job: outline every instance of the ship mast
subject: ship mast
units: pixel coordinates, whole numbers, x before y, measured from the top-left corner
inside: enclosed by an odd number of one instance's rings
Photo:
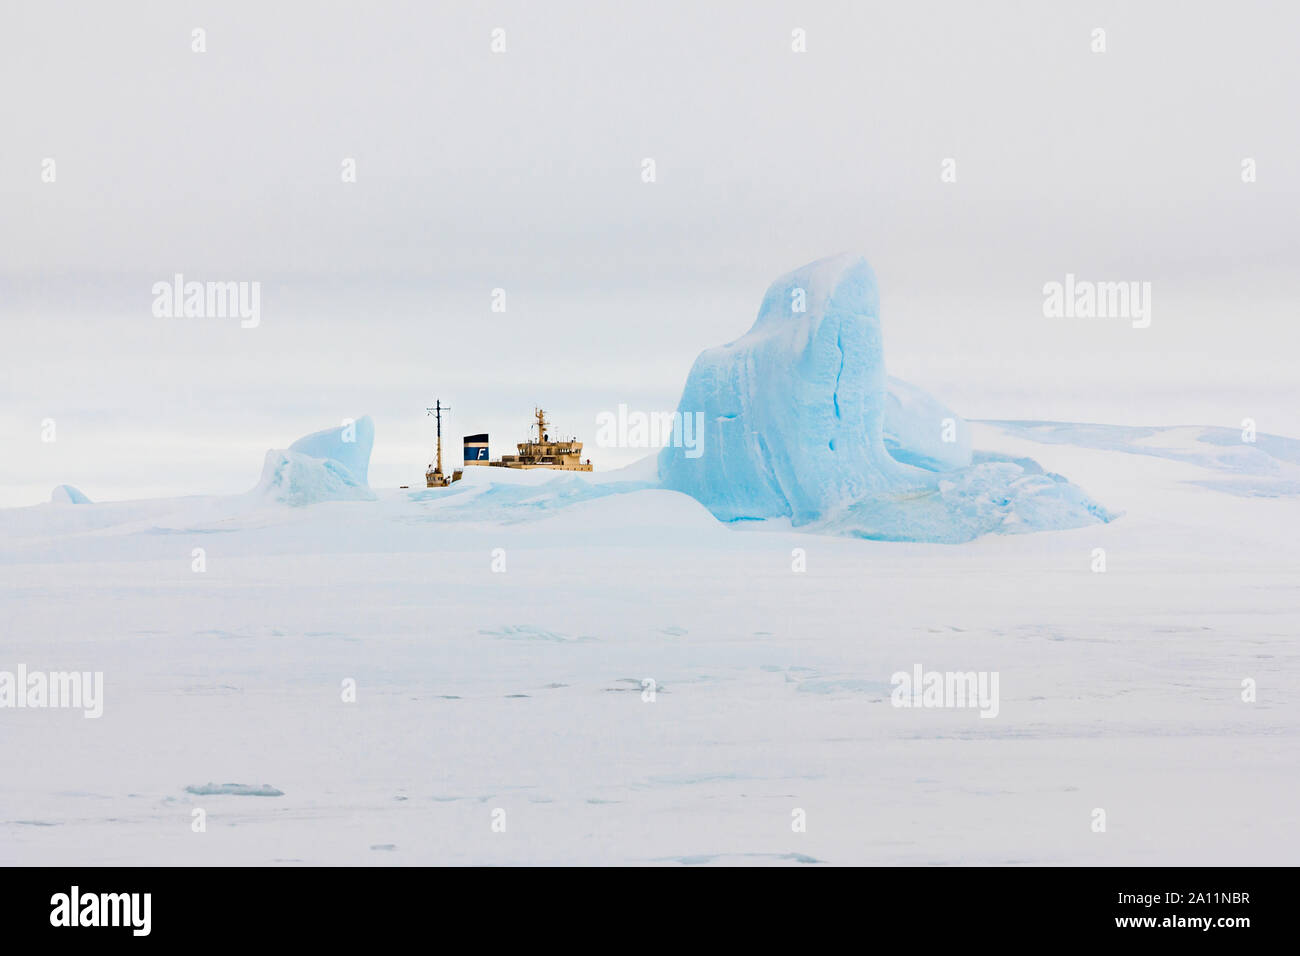
[[[441,461],[441,411],[450,411],[449,406],[441,406],[440,400],[436,400],[434,407],[426,407],[427,413],[435,416],[437,431],[436,460],[436,465],[435,474],[442,474]]]
[[[544,410],[535,407],[535,414],[537,419],[538,435],[538,440],[539,444],[545,440],[546,429],[549,423],[544,419]]]

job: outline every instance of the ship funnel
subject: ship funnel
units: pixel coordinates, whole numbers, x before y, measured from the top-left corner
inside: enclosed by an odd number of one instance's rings
[[[479,464],[486,465],[489,460],[489,437],[487,433],[483,433],[464,437],[464,464]]]

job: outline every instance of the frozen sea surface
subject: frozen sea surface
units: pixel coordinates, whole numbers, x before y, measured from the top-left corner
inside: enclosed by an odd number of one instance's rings
[[[375,498],[294,506],[252,495],[33,507],[0,511],[0,669],[103,671],[103,717],[87,720],[79,710],[0,710],[0,864],[484,864],[604,863],[668,865],[1009,864],[1291,864],[1300,852],[1300,498],[1226,493],[1206,483],[1286,477],[1288,439],[1259,438],[1280,472],[1229,471],[1236,447],[1203,439],[1206,429],[1144,429],[1141,452],[1096,426],[971,424],[971,445],[998,460],[1036,460],[1045,472],[1065,474],[1125,517],[1107,524],[950,544],[895,543],[804,533],[787,519],[723,524],[691,496],[646,486],[645,470],[586,476],[472,473],[449,493],[374,489]],[[891,707],[890,675],[919,663],[927,669],[1000,673],[1000,713]],[[281,791],[272,799],[186,789],[224,780]],[[1091,831],[1094,809],[1106,810],[1107,832]],[[193,809],[206,810],[207,832],[192,831]],[[1256,683],[1257,700],[1242,701],[1245,680]]]

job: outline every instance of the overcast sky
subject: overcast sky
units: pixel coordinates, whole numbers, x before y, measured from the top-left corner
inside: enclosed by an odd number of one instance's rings
[[[696,353],[745,332],[771,279],[808,261],[845,250],[866,254],[880,281],[888,369],[937,393],[965,416],[1234,425],[1251,415],[1263,431],[1297,435],[1300,275],[1300,59],[1294,55],[1300,8],[1284,3],[392,3],[6,3],[0,20],[0,505],[38,503],[61,481],[101,498],[246,490],[257,480],[263,451],[364,412],[377,418],[372,484],[418,483],[429,454],[424,406],[439,397],[453,406],[450,434],[491,431],[494,456],[522,437],[533,404],[546,404],[561,431],[579,433],[602,470],[637,456],[594,449],[595,414],[618,405],[671,410]],[[1044,318],[1042,286],[1065,276],[1152,283],[1152,323]],[[151,287],[172,277],[261,282],[261,321],[154,318]],[[58,441],[40,442],[43,419],[57,420]],[[506,312],[491,312],[492,289],[506,289]],[[806,53],[791,51],[793,29],[806,30]],[[1256,161],[1257,182],[1242,183],[1244,158]],[[506,53],[491,52],[493,29],[504,29]],[[944,159],[955,159],[956,182],[940,181]],[[642,182],[642,159],[655,160],[656,182]],[[205,30],[206,53],[192,52],[194,28]],[[1093,53],[1094,29],[1105,29],[1106,52]],[[356,183],[341,181],[347,158],[356,160]],[[54,159],[55,182],[42,182],[44,160]]]

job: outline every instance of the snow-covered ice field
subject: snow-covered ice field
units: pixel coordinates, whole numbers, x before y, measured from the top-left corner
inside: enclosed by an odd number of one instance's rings
[[[689,496],[636,483],[650,473],[567,476],[480,469],[449,490],[377,490],[378,501],[331,501],[295,508],[249,495],[0,509],[0,669],[103,671],[103,717],[70,710],[10,709],[0,724],[0,864],[1289,864],[1300,851],[1300,651],[1299,442],[1260,435],[1258,445],[1231,447],[1204,430],[974,423],[974,448],[1033,458],[1122,516],[1108,524],[947,544],[885,542],[800,533],[781,521],[722,524]],[[915,666],[1000,673],[1000,713],[892,708],[890,675]],[[210,783],[272,787],[280,796],[191,792]],[[1093,809],[1106,810],[1107,832],[1092,832]],[[207,832],[192,831],[193,809],[206,810]],[[792,572],[794,548],[805,549],[807,572]],[[1258,700],[1242,702],[1244,679],[1257,681]],[[1094,548],[1105,549],[1107,572],[1093,573]],[[342,682],[356,680],[356,703],[342,701]],[[792,832],[794,810],[806,812],[807,832]],[[204,548],[206,571],[193,571],[193,549]]]

